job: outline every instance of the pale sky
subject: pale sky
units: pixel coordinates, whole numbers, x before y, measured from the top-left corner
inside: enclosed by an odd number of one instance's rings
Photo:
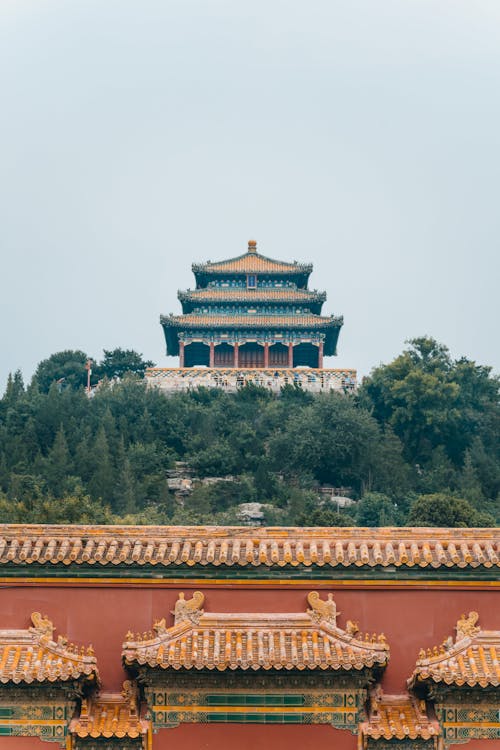
[[[345,315],[336,358],[326,358],[325,366],[357,368],[361,375],[398,354],[407,339],[428,333],[449,346],[454,357],[463,355],[499,369],[500,0],[139,0],[0,0],[0,233],[2,294],[0,383],[18,367],[29,380],[38,361],[61,349],[78,348],[99,359],[103,348],[134,348],[163,367],[177,364],[166,357],[159,313],[180,312],[176,289],[194,287],[191,262],[232,257],[245,251],[249,238],[257,239],[259,251],[272,257],[314,263],[311,287],[328,291],[324,312]]]

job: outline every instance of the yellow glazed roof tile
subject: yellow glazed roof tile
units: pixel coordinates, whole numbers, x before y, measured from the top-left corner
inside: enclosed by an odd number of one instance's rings
[[[359,730],[360,737],[364,740],[368,738],[375,740],[382,739],[387,740],[420,739],[427,740],[440,736],[440,728],[436,719],[428,716],[426,702],[408,694],[398,695],[385,695],[379,687],[372,692],[370,697],[367,721],[361,723]]]
[[[260,288],[254,289],[210,287],[179,292],[180,299],[189,299],[195,302],[214,301],[220,301],[225,303],[238,302],[265,302],[269,301],[274,302],[309,302],[313,301],[318,297],[323,299],[326,295],[311,290],[292,288]]]
[[[309,609],[302,613],[205,613],[203,609],[204,595],[200,592],[194,592],[193,598],[186,601],[182,593],[175,607],[175,624],[168,628],[164,619],[156,622],[152,631],[141,636],[128,633],[123,648],[122,655],[125,666],[147,665],[164,669],[257,670],[281,669],[290,670],[359,670],[364,668],[385,667],[389,656],[389,650],[383,634],[361,636],[356,623],[348,621],[346,631],[338,628],[336,607],[330,594],[325,602],[315,591],[308,595]]]
[[[483,631],[476,624],[479,618],[477,612],[470,612],[467,617],[463,614],[457,623],[455,642],[450,636],[440,646],[426,652],[422,650],[409,683],[411,688],[420,683],[442,683],[446,685],[487,687],[500,685],[500,631]]]
[[[296,262],[288,262],[271,259],[256,252],[256,242],[250,241],[247,252],[239,256],[218,262],[213,262],[209,261],[205,263],[195,264],[192,267],[194,272],[209,273],[249,273],[307,274],[312,271],[312,264],[300,264]]]
[[[399,568],[500,568],[500,538],[498,529],[362,528],[229,527],[131,526],[0,525],[0,566],[40,565],[45,566],[93,565],[98,566],[200,566],[289,568],[298,566],[340,568],[357,567],[384,568],[392,566]]]
[[[181,315],[161,316],[161,322],[166,325],[184,328],[195,328],[199,326],[220,327],[257,328],[274,326],[280,328],[284,326],[294,328],[307,328],[326,327],[339,324],[339,319],[333,316],[329,317],[322,317],[318,315],[310,314],[283,315],[257,314],[233,315],[192,313]]]
[[[0,630],[0,683],[27,684],[39,682],[63,682],[76,680],[97,681],[98,675],[96,660],[91,645],[86,649],[68,643],[66,638],[59,636],[57,641],[53,640],[54,625],[47,617],[35,612],[31,616],[32,626],[24,630]]]
[[[121,693],[103,693],[88,699],[83,699],[79,716],[71,720],[68,733],[80,738],[99,738],[103,739],[116,738],[144,738],[148,732],[148,722],[141,715],[138,692],[137,688],[133,682],[126,680]]]

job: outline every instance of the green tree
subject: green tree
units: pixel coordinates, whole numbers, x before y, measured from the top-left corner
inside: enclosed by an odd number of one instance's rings
[[[393,501],[387,496],[381,493],[371,492],[365,494],[356,506],[356,521],[359,526],[376,527],[396,525],[398,520],[398,515],[397,508]]]
[[[65,350],[54,354],[39,363],[34,376],[39,389],[43,392],[47,393],[54,382],[63,387],[79,388],[85,386],[87,382],[87,375],[86,364],[88,360],[88,355],[79,350]]]
[[[110,379],[115,378],[121,378],[127,373],[131,373],[143,378],[145,373],[146,368],[154,366],[154,362],[147,360],[143,360],[142,355],[133,350],[118,348],[111,350],[103,350],[104,356],[100,363],[95,367],[95,375],[101,378],[106,377]]]
[[[488,514],[479,512],[466,500],[442,493],[437,493],[429,495],[422,495],[412,504],[407,521],[408,525],[413,526],[448,527],[488,527],[496,525],[494,518]]]
[[[17,370],[14,374],[9,373],[5,392],[2,400],[5,405],[14,405],[25,393],[23,377],[21,371]]]
[[[52,447],[45,460],[45,467],[44,474],[51,492],[57,497],[62,497],[68,476],[71,472],[72,464],[70,455],[63,426],[62,425],[57,433]]]
[[[88,483],[88,488],[93,499],[100,499],[108,503],[114,495],[114,473],[110,455],[108,443],[105,431],[102,426],[98,431],[95,438],[92,454],[94,463],[94,467],[92,475]]]

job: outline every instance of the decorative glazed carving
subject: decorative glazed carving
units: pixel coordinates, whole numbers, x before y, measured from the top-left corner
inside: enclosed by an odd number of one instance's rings
[[[198,624],[201,616],[204,611],[202,607],[204,600],[204,594],[199,591],[194,591],[192,599],[186,600],[183,592],[179,592],[179,598],[175,605],[174,611],[173,612],[176,625],[182,622],[188,621],[194,624]]]
[[[456,629],[457,634],[456,639],[457,642],[463,638],[475,636],[481,629],[475,625],[479,619],[478,613],[474,611],[470,611],[467,617],[463,614],[457,622]]]
[[[42,616],[39,612],[34,612],[31,614],[31,618],[33,627],[29,629],[35,631],[39,634],[51,638],[55,629],[55,628],[51,620],[46,615]],[[68,639],[62,639],[65,641],[60,645],[66,645]]]
[[[313,621],[318,623],[322,621],[325,621],[334,626],[336,626],[336,621],[338,614],[336,605],[333,599],[333,595],[329,593],[326,601],[322,600],[318,592],[313,591],[308,594],[307,599],[311,607],[307,611]]]

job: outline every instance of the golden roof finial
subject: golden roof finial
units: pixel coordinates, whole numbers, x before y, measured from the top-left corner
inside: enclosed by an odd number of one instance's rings
[[[257,254],[257,242],[254,240],[249,240],[248,245],[248,253],[251,254]]]

